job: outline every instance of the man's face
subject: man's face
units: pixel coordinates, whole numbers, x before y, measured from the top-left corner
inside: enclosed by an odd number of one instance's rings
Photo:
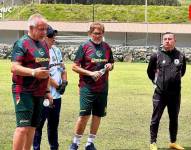
[[[55,36],[54,36],[50,38],[48,37],[46,37],[45,40],[50,47],[55,44]]]
[[[91,34],[90,32],[90,37],[91,37],[94,43],[99,44],[102,42],[103,36],[103,31],[102,31],[98,29],[94,29],[94,30]]]
[[[166,51],[170,51],[174,49],[176,41],[175,38],[176,37],[172,34],[165,34],[163,37],[163,46]]]
[[[35,41],[36,40],[42,40],[46,35],[47,27],[47,23],[41,20],[40,19],[35,27],[31,27],[31,33]]]

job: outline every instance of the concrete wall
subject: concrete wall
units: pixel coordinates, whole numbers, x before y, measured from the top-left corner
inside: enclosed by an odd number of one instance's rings
[[[21,31],[14,31],[0,30],[0,43],[11,44],[12,44],[23,35],[23,32]]]
[[[110,45],[114,45],[133,46],[145,46],[146,44],[146,36],[148,37],[147,46],[159,46],[161,42],[161,34],[157,33],[149,33],[147,36],[146,33],[130,33],[110,32],[106,32],[104,38],[105,36],[105,41],[109,43]],[[58,41],[62,43],[62,44],[71,45],[78,45],[84,41],[85,40],[89,38],[86,32],[59,32]],[[24,34],[24,31],[14,31],[0,30],[0,43],[11,44],[13,43],[20,37]],[[176,44],[177,47],[191,47],[191,34],[176,34],[177,43]]]
[[[177,40],[176,45],[178,47],[191,47],[191,34],[177,34],[176,37],[176,42]]]

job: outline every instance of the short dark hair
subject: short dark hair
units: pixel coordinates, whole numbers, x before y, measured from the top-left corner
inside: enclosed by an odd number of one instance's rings
[[[174,37],[175,39],[175,34],[171,32],[166,32],[161,35],[163,36],[168,34],[172,34]]]

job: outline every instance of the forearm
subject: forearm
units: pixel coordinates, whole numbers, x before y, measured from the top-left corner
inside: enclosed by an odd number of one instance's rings
[[[58,88],[59,85],[58,84],[55,80],[50,77],[48,78],[50,78],[49,81],[49,85],[53,87]]]
[[[17,75],[24,76],[33,76],[34,74],[34,69],[29,68],[21,66],[21,64],[17,62],[13,62],[11,68],[11,72]]]
[[[61,75],[62,81],[65,81],[63,80],[67,81],[67,71],[65,69],[64,73],[63,71]]]
[[[46,91],[49,92],[50,90],[51,81],[51,77],[49,76],[47,87]]]
[[[183,77],[186,71],[186,60],[184,56],[183,61],[182,71],[181,69],[181,71]]]
[[[80,74],[81,75],[91,76],[92,73],[93,72],[82,68],[81,67],[76,65],[75,63],[72,67],[72,70],[75,71],[75,72]]]

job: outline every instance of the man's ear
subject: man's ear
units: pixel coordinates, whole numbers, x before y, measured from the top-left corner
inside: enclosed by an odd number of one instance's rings
[[[29,26],[29,28],[31,31],[34,27],[33,26]]]

